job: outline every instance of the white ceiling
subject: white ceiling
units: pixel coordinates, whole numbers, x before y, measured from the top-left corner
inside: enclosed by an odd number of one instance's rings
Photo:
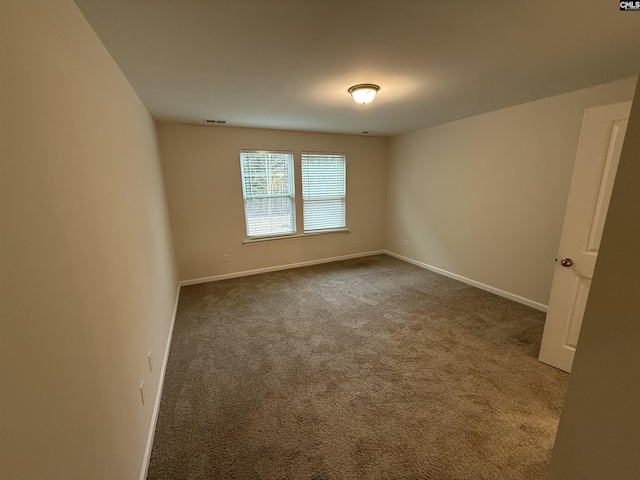
[[[640,71],[640,12],[621,12],[616,0],[384,0],[75,0],[85,16],[155,118],[184,123],[203,123],[203,119],[226,120],[227,125],[344,133],[368,132],[372,135],[392,135],[634,75]],[[349,96],[347,88],[358,83],[376,83],[382,88],[373,104],[357,105]]]

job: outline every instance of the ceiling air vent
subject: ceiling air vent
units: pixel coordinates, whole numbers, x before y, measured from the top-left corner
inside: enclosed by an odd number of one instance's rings
[[[226,124],[226,121],[224,120],[218,120],[204,119],[204,122],[208,124]]]

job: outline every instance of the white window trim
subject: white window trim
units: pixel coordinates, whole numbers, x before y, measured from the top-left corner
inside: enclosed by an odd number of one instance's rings
[[[300,193],[303,221],[302,228],[304,235],[313,235],[325,232],[345,230],[348,230],[348,221],[346,203],[347,205],[347,156],[346,152],[326,151],[311,151],[305,150],[300,152],[300,183],[301,189]],[[305,230],[304,219],[304,204],[305,202],[303,192],[304,188],[303,185],[304,179],[302,169],[302,159],[304,155],[314,156],[312,155],[323,156],[323,155],[330,156],[341,156],[344,160],[344,197],[338,197],[340,198],[344,198],[344,228],[332,228],[324,230]]]
[[[247,245],[258,244],[267,242],[288,240],[321,236],[325,235],[350,234],[351,230],[348,227],[346,204],[346,186],[347,182],[346,173],[346,152],[326,151],[311,151],[307,150],[295,152],[290,150],[248,149],[240,149],[240,154],[245,153],[265,153],[288,154],[292,155],[293,161],[293,201],[295,225],[295,233],[291,234],[279,234],[260,236],[252,236],[250,237],[246,235],[246,213],[244,209],[244,187],[241,170],[241,184],[243,200],[243,214],[245,218],[245,237],[242,241],[242,245]],[[318,230],[304,231],[304,224],[301,233],[298,233],[298,210],[303,214],[304,202],[302,194],[302,154],[311,155],[340,155],[344,157],[345,161],[345,227],[322,230]],[[299,174],[299,186],[295,175]],[[298,185],[301,189],[298,193]]]
[[[243,202],[243,213],[245,221],[245,232],[247,241],[262,241],[284,237],[288,237],[297,235],[297,217],[296,172],[296,158],[294,152],[290,150],[245,149],[241,149],[239,153],[240,157],[241,178],[241,182]],[[291,175],[292,187],[292,195],[282,195],[282,197],[291,198],[292,204],[293,233],[279,233],[268,235],[261,235],[249,236],[247,229],[247,222],[246,205],[244,177],[242,167],[242,153],[275,154],[291,155],[292,167]],[[268,198],[275,198],[275,195],[267,195]]]
[[[340,234],[347,234],[351,233],[350,229],[346,228],[342,229],[338,229],[317,231],[300,234],[290,235],[271,236],[259,237],[253,237],[245,239],[242,243],[246,245],[275,241],[287,240],[304,238],[308,238],[318,236]]]

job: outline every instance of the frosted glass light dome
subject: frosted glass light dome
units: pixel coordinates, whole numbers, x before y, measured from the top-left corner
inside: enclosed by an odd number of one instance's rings
[[[380,88],[378,85],[372,84],[360,84],[352,86],[347,90],[352,96],[355,102],[362,104],[366,104],[371,102],[375,97]]]

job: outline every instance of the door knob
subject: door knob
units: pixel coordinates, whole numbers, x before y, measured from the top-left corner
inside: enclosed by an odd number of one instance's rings
[[[573,265],[573,261],[569,258],[562,258],[560,264],[564,267],[569,267]]]

